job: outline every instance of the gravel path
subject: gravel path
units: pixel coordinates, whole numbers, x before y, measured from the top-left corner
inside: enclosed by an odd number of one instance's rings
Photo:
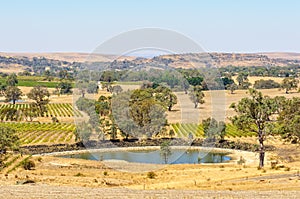
[[[12,185],[8,186],[0,186],[0,194],[1,198],[10,199],[10,198],[27,199],[37,199],[51,198],[62,199],[85,198],[153,198],[222,198],[270,198],[274,199],[285,198],[295,198],[295,199],[300,197],[300,191],[206,191],[198,190],[200,191],[192,190],[135,190],[120,188],[97,188],[75,187],[69,187],[41,185]]]

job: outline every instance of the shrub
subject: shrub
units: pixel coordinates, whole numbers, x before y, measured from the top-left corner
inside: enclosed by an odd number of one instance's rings
[[[237,162],[237,164],[242,165],[243,163],[244,165],[246,161],[241,155],[240,158]]]
[[[78,177],[84,177],[85,175],[79,172],[80,173],[78,173],[73,176]]]
[[[151,171],[147,173],[147,177],[150,179],[154,179],[156,176],[156,174],[152,171]]]
[[[23,168],[26,170],[31,170],[35,168],[35,164],[34,161],[30,160],[27,160],[23,162]]]

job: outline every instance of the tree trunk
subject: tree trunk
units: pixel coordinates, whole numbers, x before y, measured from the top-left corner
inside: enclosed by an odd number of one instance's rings
[[[259,160],[259,168],[263,168],[264,166],[264,159],[265,155],[264,146],[264,141],[263,134],[262,130],[259,130],[259,141],[260,145]]]
[[[15,105],[16,99],[11,100],[13,101],[13,105],[14,103]]]
[[[194,105],[194,108],[197,108],[198,104],[199,103],[194,103],[195,107]]]

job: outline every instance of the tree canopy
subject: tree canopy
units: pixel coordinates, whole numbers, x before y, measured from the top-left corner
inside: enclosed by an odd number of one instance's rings
[[[200,86],[195,86],[190,90],[189,95],[191,100],[194,104],[194,108],[197,108],[198,106],[198,104],[203,104],[204,102],[203,97],[204,99],[204,93],[202,91],[202,87]]]
[[[288,94],[290,90],[297,89],[298,87],[299,80],[298,80],[293,77],[286,77],[288,78],[284,78],[281,84],[281,88],[284,89],[286,94]]]
[[[258,137],[258,140],[260,144],[260,160],[259,167],[264,167],[264,155],[265,157],[264,140],[265,140],[268,123],[271,123],[270,116],[275,113],[276,109],[273,102],[273,99],[267,96],[263,96],[262,93],[254,89],[249,89],[250,97],[246,97],[241,99],[237,104],[233,103],[230,107],[234,109],[238,114],[232,118],[231,118],[233,123],[240,129],[245,131],[256,132]]]
[[[30,90],[30,91],[27,95],[29,99],[36,101],[32,104],[37,107],[40,113],[42,114],[47,111],[46,105],[48,104],[50,100],[49,99],[50,95],[49,91],[45,88],[40,86],[37,86]]]
[[[1,164],[2,155],[6,153],[7,150],[14,150],[18,149],[19,145],[19,139],[17,135],[15,130],[7,127],[0,127],[0,162]]]
[[[16,101],[21,99],[22,94],[23,94],[21,90],[18,87],[14,86],[8,86],[5,91],[5,98],[6,102],[12,101],[13,103],[14,105]]]

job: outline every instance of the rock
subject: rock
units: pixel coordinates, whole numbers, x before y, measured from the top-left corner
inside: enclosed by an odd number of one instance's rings
[[[31,184],[35,184],[35,181],[31,180],[20,180],[22,181],[17,181],[16,184],[18,185]]]

